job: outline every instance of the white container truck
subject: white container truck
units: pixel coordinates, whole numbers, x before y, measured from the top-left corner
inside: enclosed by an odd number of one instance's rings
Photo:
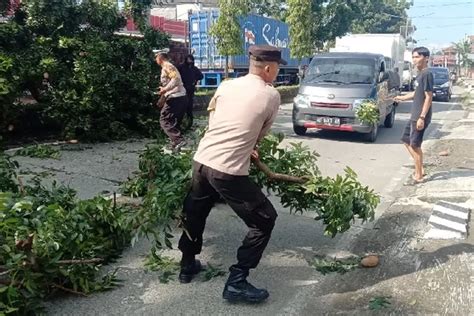
[[[416,73],[415,74],[415,69],[413,69],[412,58],[412,51],[410,50],[406,50],[404,54],[404,60],[403,79],[402,86],[403,90],[409,91],[413,90],[413,84]]]
[[[399,75],[400,88],[403,82],[404,58],[404,55],[406,47],[405,40],[403,36],[399,34],[351,34],[336,39],[335,47],[330,49],[330,52],[355,52],[380,54],[385,56],[387,70],[395,71]]]

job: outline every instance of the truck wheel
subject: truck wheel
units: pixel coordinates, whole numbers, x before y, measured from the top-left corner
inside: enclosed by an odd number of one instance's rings
[[[378,125],[374,125],[374,126],[370,132],[365,135],[365,140],[372,143],[376,141],[378,133]]]
[[[303,136],[306,134],[307,128],[303,126],[293,125],[293,129],[296,135]]]
[[[395,105],[394,105],[391,112],[387,115],[384,122],[384,126],[387,128],[392,128],[394,124],[395,120],[395,116],[396,110]]]

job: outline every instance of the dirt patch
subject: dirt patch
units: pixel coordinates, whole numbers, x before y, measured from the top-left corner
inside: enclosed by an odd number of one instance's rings
[[[452,139],[448,139],[436,141],[430,149],[428,153],[426,153],[425,161],[432,171],[460,169],[474,169],[474,140]],[[448,154],[445,156],[440,156],[439,154],[446,151]]]

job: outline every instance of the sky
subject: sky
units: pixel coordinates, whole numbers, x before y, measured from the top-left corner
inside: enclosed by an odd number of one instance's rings
[[[466,35],[474,35],[474,0],[413,0],[414,4],[407,13],[412,20],[417,29],[413,37],[417,42],[417,46],[425,46],[431,49],[439,49],[445,47],[450,46],[452,42],[458,42],[463,39]]]

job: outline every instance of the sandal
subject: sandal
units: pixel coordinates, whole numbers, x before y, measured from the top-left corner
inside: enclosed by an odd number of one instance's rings
[[[420,184],[421,184],[427,181],[427,179],[425,178],[421,178],[423,179],[417,180],[412,178],[410,179],[404,183],[404,186],[414,186]]]
[[[422,176],[425,177],[428,175],[425,171]],[[416,176],[415,175],[414,171],[412,174],[412,177]]]

